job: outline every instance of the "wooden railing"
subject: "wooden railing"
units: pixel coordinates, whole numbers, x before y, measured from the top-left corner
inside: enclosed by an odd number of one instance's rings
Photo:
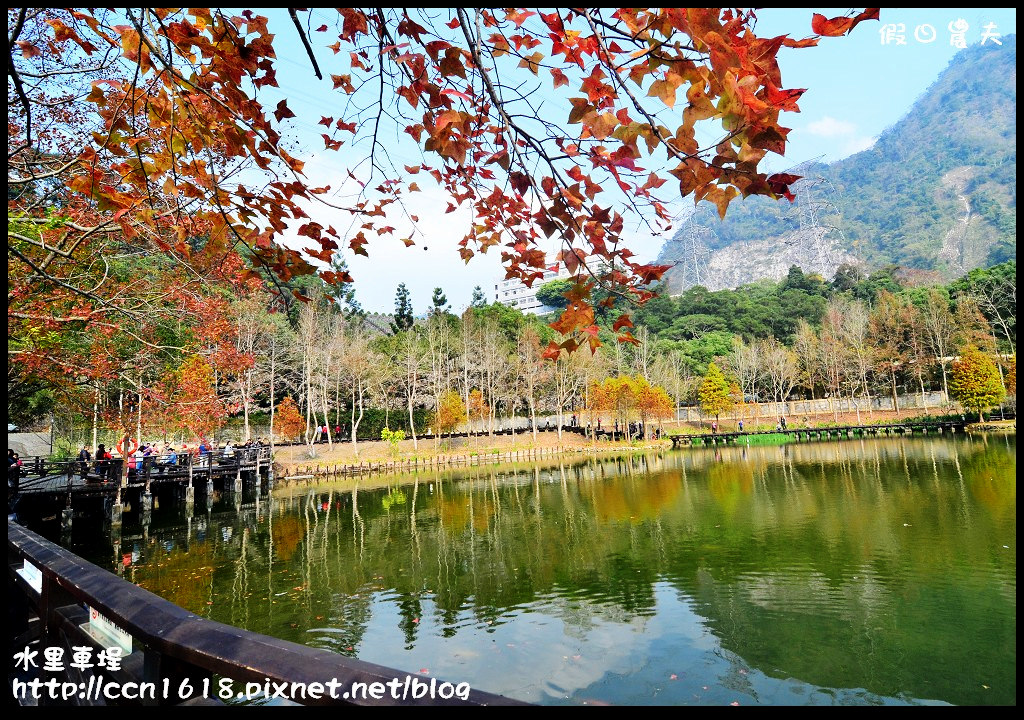
[[[681,434],[665,435],[673,444],[673,448],[683,445],[689,445],[697,441],[703,444],[734,443],[746,438],[765,436],[787,435],[797,440],[824,439],[883,434],[912,434],[916,432],[926,433],[930,431],[945,432],[963,431],[965,422],[944,421],[946,422],[911,422],[885,424],[809,427],[790,426],[785,429],[737,432],[714,432],[695,434]]]
[[[137,483],[187,477],[190,464],[197,472],[204,473],[211,468],[221,471],[234,470],[239,467],[244,470],[252,469],[259,460],[264,466],[269,464],[271,457],[269,446],[236,448],[230,454],[221,449],[214,450],[202,455],[176,454],[149,455],[141,458],[127,458],[128,471],[124,472],[125,459],[118,457],[108,460],[82,460],[36,456],[23,458],[21,467],[10,466],[8,476],[9,488],[23,492],[50,486],[54,478],[65,477],[70,481],[75,476],[86,477],[91,480],[117,480],[124,477],[127,482]]]
[[[142,687],[141,683],[153,683],[155,698],[138,700],[136,704],[223,704],[221,690],[228,686],[231,699],[235,689],[252,683],[275,690],[287,684],[289,694],[280,696],[298,703],[316,705],[520,705],[525,703],[473,689],[444,697],[442,693],[401,696],[401,691],[410,687],[408,678],[414,678],[421,688],[430,683],[430,679],[233,627],[197,616],[86,561],[17,524],[8,521],[8,580],[9,646],[13,652],[25,650],[37,652],[34,669],[27,661],[23,672],[11,681],[13,688],[24,687],[33,679],[79,684],[82,690],[69,699],[50,700],[44,692],[39,704],[62,705],[111,704],[111,699],[94,688]],[[119,668],[70,669],[74,647],[103,648],[89,631],[90,613],[88,607],[131,636],[132,652],[124,657]],[[50,672],[44,668],[44,649],[62,647],[64,671]],[[337,696],[304,692],[333,682]],[[378,697],[357,692],[343,696],[355,688],[388,688]],[[235,684],[223,682],[219,678],[230,678]]]

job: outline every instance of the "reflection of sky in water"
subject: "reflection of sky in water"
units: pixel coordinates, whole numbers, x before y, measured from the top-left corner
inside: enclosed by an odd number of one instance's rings
[[[401,654],[399,663],[392,648],[405,646],[405,639],[399,627],[403,618],[384,592],[376,595],[373,614],[360,647],[359,658],[370,662],[398,664],[415,672],[424,669],[437,678],[459,683],[471,672],[478,687],[510,697],[547,704],[607,704],[601,698],[616,697],[615,703],[654,704],[750,705],[916,704],[932,702],[896,697],[881,697],[860,689],[821,688],[792,679],[781,681],[746,665],[742,659],[722,646],[703,618],[694,612],[692,602],[667,583],[659,582],[655,586],[656,611],[653,615],[607,619],[606,608],[555,598],[539,600],[534,606],[520,608],[514,623],[511,616],[489,627],[480,623],[467,610],[462,613],[455,635],[445,639],[435,618],[433,602],[425,598],[415,647]],[[318,628],[308,631],[315,635],[325,630]]]
[[[241,513],[213,512],[188,521],[193,540],[162,538],[133,560],[132,572],[142,584],[207,617],[396,668],[544,704],[897,704],[945,701],[966,704],[1015,702],[1015,438],[988,441],[947,437],[812,443],[779,447],[696,449],[654,457],[558,465],[518,473],[484,468],[410,479],[393,478],[381,489],[295,488]]]

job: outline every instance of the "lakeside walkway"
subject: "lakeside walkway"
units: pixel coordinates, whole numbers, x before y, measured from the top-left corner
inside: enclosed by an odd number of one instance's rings
[[[887,436],[919,433],[926,436],[929,432],[942,433],[964,432],[967,421],[945,421],[943,422],[908,422],[879,425],[854,425],[830,427],[790,427],[784,430],[779,429],[764,431],[666,435],[672,442],[674,448],[697,445],[736,444],[744,440],[763,438],[769,436],[798,441],[823,440],[883,435]]]

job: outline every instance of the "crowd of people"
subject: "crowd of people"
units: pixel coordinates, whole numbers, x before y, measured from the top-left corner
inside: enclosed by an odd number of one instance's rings
[[[129,478],[134,477],[147,466],[147,458],[153,457],[148,466],[161,473],[171,467],[183,466],[190,462],[203,466],[208,465],[214,457],[222,463],[232,461],[243,451],[265,447],[269,445],[263,438],[251,439],[236,445],[229,440],[218,445],[201,438],[191,446],[187,442],[178,449],[173,443],[145,442],[140,445],[127,437],[115,448],[107,448],[104,443],[98,444],[94,455],[90,446],[84,444],[79,451],[75,460],[78,474],[87,481],[104,482],[110,480],[116,460],[127,459]],[[16,451],[8,449],[8,484],[10,490],[17,490],[22,471],[22,461]]]
[[[342,438],[342,430],[340,425],[335,425],[332,436],[332,431],[329,425],[325,424],[322,426],[317,426],[314,432],[313,443],[327,443],[329,438],[338,443],[346,438]]]
[[[102,444],[98,445],[95,458],[91,456],[89,446],[83,446],[78,455],[79,471],[82,477],[101,482],[106,481],[113,466],[113,461],[124,457],[128,458],[128,478],[134,477],[146,467],[147,458],[152,457],[151,467],[159,473],[173,467],[186,465],[192,463],[201,466],[208,466],[213,458],[230,462],[242,451],[267,446],[267,442],[261,438],[248,440],[240,444],[234,444],[229,440],[219,445],[203,439],[198,440],[191,446],[185,442],[179,450],[171,443],[145,442],[132,448],[109,450]],[[88,474],[91,467],[93,475]],[[121,445],[127,445],[127,440]]]

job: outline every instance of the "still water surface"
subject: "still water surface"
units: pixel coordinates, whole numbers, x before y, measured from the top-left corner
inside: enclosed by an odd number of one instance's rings
[[[744,448],[700,448],[629,458],[393,477],[386,488],[333,487],[281,489],[235,511],[230,502],[197,508],[194,518],[166,502],[146,528],[126,523],[120,539],[73,536],[72,549],[201,616],[381,664],[542,704],[1016,704],[1016,559],[1015,435],[841,441]]]

